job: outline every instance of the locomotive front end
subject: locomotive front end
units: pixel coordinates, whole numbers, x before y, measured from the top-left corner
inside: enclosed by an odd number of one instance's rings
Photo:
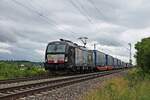
[[[67,44],[63,43],[58,41],[59,42],[53,42],[48,44],[46,51],[45,58],[45,62],[44,66],[45,64],[45,69],[48,70],[53,71],[64,70],[67,62],[68,61],[67,56]]]

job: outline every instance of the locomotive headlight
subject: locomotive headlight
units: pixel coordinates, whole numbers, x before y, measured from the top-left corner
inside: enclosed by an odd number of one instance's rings
[[[68,57],[65,57],[65,62],[69,61],[68,60]]]

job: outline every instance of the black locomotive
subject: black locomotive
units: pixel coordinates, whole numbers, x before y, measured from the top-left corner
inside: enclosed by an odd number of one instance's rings
[[[122,61],[109,55],[99,51],[95,50],[88,50],[87,48],[77,45],[77,44],[67,40],[61,39],[59,40],[61,41],[57,41],[51,42],[47,45],[47,47],[45,55],[45,61],[44,65],[46,70],[53,71],[65,71],[82,72],[87,71],[104,70],[109,70],[121,68],[129,67],[129,64]]]

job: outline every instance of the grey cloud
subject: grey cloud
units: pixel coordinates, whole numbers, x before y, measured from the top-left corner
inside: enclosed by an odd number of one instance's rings
[[[111,32],[111,34],[104,32],[100,32],[96,34],[95,34],[89,38],[96,41],[99,43],[99,44],[108,46],[112,46],[119,47],[124,46],[124,42],[118,38],[120,37],[118,36],[122,35],[116,32]]]
[[[44,59],[41,59],[40,55],[38,55],[35,51],[34,53],[33,49],[27,49],[19,48],[15,47],[17,48],[12,48],[11,51],[14,52],[10,55],[8,59],[11,59],[16,60],[14,59],[20,60],[24,60],[37,61],[41,61]]]
[[[94,2],[94,6],[89,0],[71,0],[79,7],[77,8],[68,0],[41,0],[43,1],[37,0],[14,0],[20,2],[19,4],[10,0],[1,0],[0,3],[0,42],[6,42],[13,46],[10,49],[13,54],[0,54],[0,58],[8,59],[6,58],[33,60],[38,60],[42,57],[34,50],[45,50],[45,46],[46,46],[48,42],[62,38],[68,39],[76,42],[78,37],[83,36],[87,36],[90,41],[96,41],[102,45],[118,47],[123,47],[127,42],[125,38],[120,38],[123,33],[129,30],[143,29],[150,26],[150,19],[149,21],[150,13],[149,15],[150,4],[148,0],[137,1],[133,1],[127,0],[126,1],[120,0],[91,0]],[[109,27],[103,27],[95,26],[100,24],[105,23],[109,24]],[[117,55],[125,56],[120,51]],[[88,17],[91,21],[89,23]],[[68,26],[67,28],[64,26]],[[79,8],[81,11],[80,13]],[[130,35],[129,33],[126,34]]]
[[[150,17],[149,11],[150,5],[150,3],[148,3],[148,0],[140,0],[142,1],[138,4],[136,4],[140,1],[135,1],[125,0],[127,1],[119,0],[112,0],[114,1],[106,0],[91,0],[96,3],[95,4],[95,5],[90,4],[89,6],[88,4],[84,2],[89,0],[84,0],[81,2],[83,5],[83,2],[85,6],[89,15],[96,19],[102,20],[106,20],[104,21],[112,23],[122,26],[124,26],[130,28],[140,28],[149,27],[150,23],[149,17]],[[97,11],[95,7],[97,7],[100,12]],[[89,7],[86,7],[87,5]]]
[[[14,31],[12,31],[8,29],[5,29],[7,28],[0,25],[0,42],[7,42],[12,43],[17,42],[17,38],[13,32]]]
[[[119,47],[123,46],[123,43],[120,42],[116,40],[111,38],[111,40],[103,38],[97,38],[97,42],[102,45],[111,46],[119,46]]]

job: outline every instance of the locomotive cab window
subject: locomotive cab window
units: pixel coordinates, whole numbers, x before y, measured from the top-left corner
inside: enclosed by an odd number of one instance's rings
[[[61,52],[65,52],[66,46],[67,45],[59,44],[55,44],[57,45],[51,44],[49,46],[48,44],[47,52],[50,53],[52,52],[55,53]]]

